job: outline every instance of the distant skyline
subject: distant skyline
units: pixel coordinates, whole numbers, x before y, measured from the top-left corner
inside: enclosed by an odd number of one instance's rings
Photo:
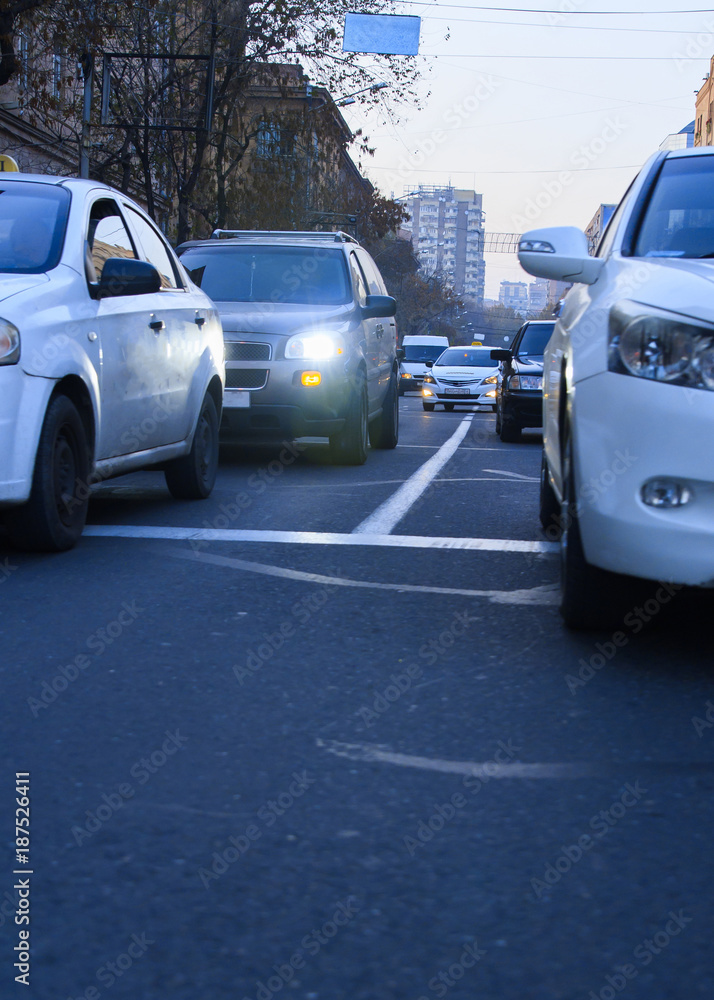
[[[397,3],[395,12],[422,16],[420,60],[424,76],[419,90],[423,111],[408,110],[400,124],[383,110],[366,113],[351,107],[343,112],[352,129],[362,128],[376,154],[362,159],[362,170],[383,194],[401,196],[421,184],[451,185],[482,193],[487,232],[517,232],[549,225],[575,225],[584,229],[601,203],[617,203],[640,167],[668,134],[678,132],[694,118],[695,96],[714,54],[714,11],[690,14],[693,6],[661,1],[654,11],[644,0],[626,0],[625,12],[614,14],[612,0],[560,0],[517,4],[534,9],[516,11],[506,3],[492,3],[488,8],[457,0],[450,4]],[[527,280],[514,255],[486,254],[486,297],[497,298],[501,280]],[[380,77],[374,56],[362,58]]]

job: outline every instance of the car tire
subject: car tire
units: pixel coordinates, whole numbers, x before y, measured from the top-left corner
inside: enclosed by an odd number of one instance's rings
[[[502,425],[500,413],[498,408],[496,405],[495,410],[496,414],[495,433],[500,436]]]
[[[497,412],[497,407],[495,404],[491,406],[491,409],[494,414],[495,413]]]
[[[377,449],[392,449],[397,446],[399,434],[399,399],[397,377],[393,372],[383,403],[382,414],[369,424],[369,441],[372,448]]]
[[[30,497],[27,503],[7,511],[4,520],[14,547],[30,551],[58,552],[67,550],[74,546],[80,537],[85,524],[89,498],[89,475],[92,467],[86,431],[77,409],[70,399],[63,395],[56,395],[50,400],[42,427],[36,456]]]
[[[505,443],[520,443],[521,439],[521,434],[522,428],[517,422],[505,422],[501,419],[501,425],[499,435],[501,441]]]
[[[217,475],[219,451],[219,428],[216,407],[211,395],[207,393],[203,401],[190,452],[186,455],[171,461],[164,470],[167,487],[175,499],[206,499],[212,491]]]
[[[455,403],[445,403],[443,404],[445,412],[450,412],[454,410]]]
[[[352,391],[347,415],[342,430],[330,437],[330,445],[333,463],[341,465],[361,465],[365,463],[367,458],[368,436],[368,412],[367,389],[364,377],[359,377]]]
[[[556,541],[560,538],[561,530],[561,506],[551,486],[548,473],[548,468],[544,450],[542,456],[540,479],[539,516],[541,525],[551,541]]]
[[[574,631],[614,630],[623,624],[623,619],[646,587],[644,580],[611,572],[589,564],[585,558],[579,524],[577,496],[573,466],[572,445],[568,445],[564,458],[564,497],[560,515],[561,527],[560,550],[561,578],[561,599],[560,612],[566,626]]]
[[[429,412],[433,412],[436,404],[432,403],[422,402],[423,408],[424,411]]]

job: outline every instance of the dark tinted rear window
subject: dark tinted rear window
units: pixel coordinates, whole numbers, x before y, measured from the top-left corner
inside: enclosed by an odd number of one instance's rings
[[[490,368],[496,368],[496,363],[491,358],[490,354],[491,348],[455,348],[453,347],[446,350],[439,358],[439,365],[460,366]]]
[[[272,302],[277,303],[337,305],[351,301],[351,285],[343,253],[335,249],[305,247],[245,246],[217,245],[217,246],[188,248],[180,257],[192,279],[214,300],[220,302]]]
[[[529,325],[526,330],[517,351],[517,356],[542,357],[544,354],[545,348],[554,330],[555,323],[548,323],[541,326]]]
[[[56,267],[61,255],[70,203],[70,193],[64,188],[51,184],[23,182],[3,183],[0,179],[0,273],[41,273]]]

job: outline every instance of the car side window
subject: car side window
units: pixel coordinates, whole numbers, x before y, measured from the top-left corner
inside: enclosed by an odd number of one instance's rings
[[[378,271],[376,266],[369,255],[363,252],[359,254],[359,260],[367,280],[369,294],[383,295],[387,294],[386,287]]]
[[[350,256],[350,264],[357,295],[360,306],[364,306],[366,301],[366,297],[369,293],[366,279],[359,261],[353,252]]]
[[[137,259],[137,254],[116,203],[110,199],[102,199],[95,202],[91,209],[87,235],[89,255],[98,280],[101,276],[105,261],[110,258],[126,258]]]
[[[177,271],[172,260],[170,251],[157,231],[140,214],[130,207],[128,207],[130,222],[138,238],[147,261],[154,265],[160,274],[162,289],[174,289],[182,287],[179,283]]]

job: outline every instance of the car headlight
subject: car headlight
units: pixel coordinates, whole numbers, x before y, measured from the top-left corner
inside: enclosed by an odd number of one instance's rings
[[[498,377],[495,373],[494,375],[490,376],[483,380],[483,384],[497,384]]]
[[[623,374],[697,388],[714,390],[714,327],[678,314],[624,300],[611,308],[609,320],[609,346],[608,369]]]
[[[285,359],[300,360],[306,359],[323,360],[341,356],[344,352],[344,344],[340,336],[332,334],[319,333],[293,335],[287,342],[285,348]]]
[[[413,378],[412,374],[407,372],[401,372],[400,374],[402,379],[403,378],[409,379]]]
[[[11,323],[5,320],[0,319],[0,365],[14,365],[19,361],[20,355],[20,337],[19,330]]]
[[[423,379],[424,384],[425,383],[435,383],[436,381],[434,377],[430,375],[425,375]]]
[[[510,390],[542,390],[543,381],[542,376],[524,376],[515,375],[510,378],[509,383]]]

